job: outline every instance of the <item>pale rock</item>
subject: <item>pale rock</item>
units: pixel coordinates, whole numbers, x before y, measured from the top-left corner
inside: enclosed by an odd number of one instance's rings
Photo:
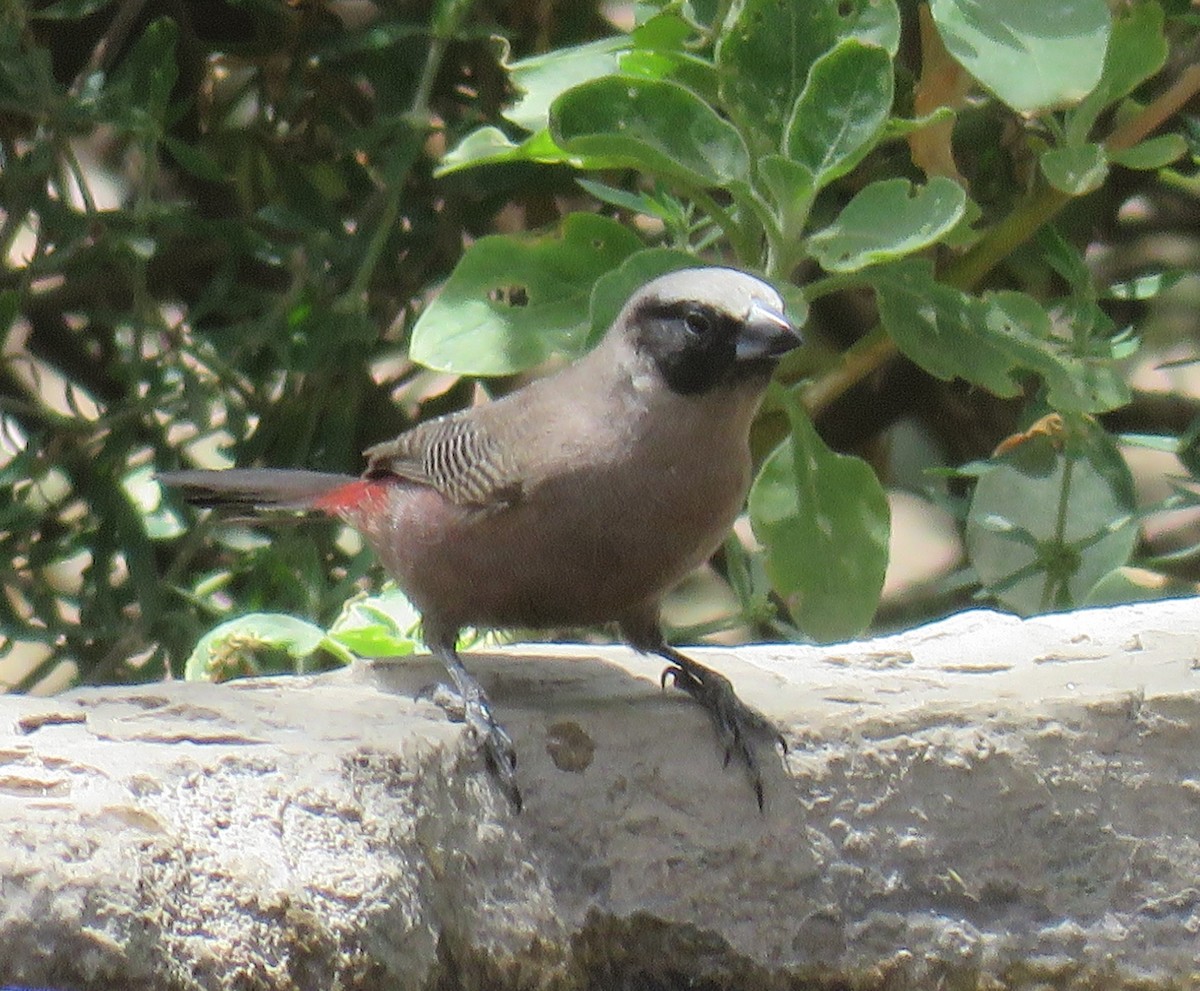
[[[68,988],[172,989],[509,987],[784,988],[795,975],[826,975],[900,991],[907,988],[1195,986],[1200,964],[1200,601],[1180,600],[1024,620],[976,611],[901,635],[834,647],[762,646],[694,652],[729,675],[744,698],[779,722],[792,749],[785,759],[763,747],[767,809],[760,815],[742,769],[723,765],[706,716],[687,697],[658,688],[659,663],[620,648],[525,646],[469,658],[518,746],[525,811],[512,813],[461,728],[416,694],[439,677],[428,657],[356,667],[329,675],[209,684],[174,683],[75,690],[54,698],[0,697],[0,984]]]

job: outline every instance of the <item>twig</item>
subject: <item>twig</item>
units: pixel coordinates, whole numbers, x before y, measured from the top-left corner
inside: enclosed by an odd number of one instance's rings
[[[1108,150],[1124,150],[1138,143],[1158,128],[1181,109],[1194,96],[1200,91],[1200,65],[1190,65],[1173,84],[1138,114],[1117,128],[1104,143]]]
[[[94,47],[87,63],[77,75],[70,88],[70,96],[74,98],[79,96],[90,77],[104,68],[107,63],[121,47],[145,5],[146,0],[122,0],[107,30]]]

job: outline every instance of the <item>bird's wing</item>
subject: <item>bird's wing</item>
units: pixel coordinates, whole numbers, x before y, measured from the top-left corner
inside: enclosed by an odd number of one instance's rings
[[[478,417],[459,413],[442,417],[420,424],[390,441],[373,446],[365,452],[368,459],[367,475],[391,474],[434,489],[457,505],[487,508],[502,508],[520,500],[522,487],[517,468]]]

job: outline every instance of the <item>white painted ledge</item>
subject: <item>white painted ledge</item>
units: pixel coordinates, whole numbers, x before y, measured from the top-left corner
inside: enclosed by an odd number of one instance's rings
[[[760,815],[738,768],[722,769],[706,716],[685,697],[658,690],[660,664],[619,648],[534,646],[470,659],[518,746],[525,813],[513,816],[456,726],[412,693],[439,677],[426,658],[310,678],[89,689],[50,699],[0,697],[0,968],[0,984],[133,989],[426,988],[438,972],[454,987],[535,987],[529,975],[559,973],[562,988],[584,987],[583,972],[630,986],[782,987],[783,974],[843,975],[896,990],[939,987],[1193,987],[1200,966],[1200,600],[1182,600],[1024,621],[979,611],[888,639],[828,648],[774,646],[696,652],[731,676],[742,697],[779,721],[793,747],[786,762],[767,754],[767,814]]]

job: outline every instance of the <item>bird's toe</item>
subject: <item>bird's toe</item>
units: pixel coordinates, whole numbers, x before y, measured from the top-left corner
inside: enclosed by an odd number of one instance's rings
[[[696,665],[692,668],[673,664],[664,670],[661,679],[664,688],[668,681],[697,701],[709,714],[724,754],[725,767],[735,760],[745,768],[760,810],[764,808],[763,783],[755,745],[764,739],[779,744],[786,754],[787,745],[783,735],[770,720],[738,697],[729,679],[715,671]]]
[[[472,693],[465,696],[454,688],[445,684],[435,684],[419,691],[417,698],[425,698],[439,706],[453,722],[465,723],[483,754],[486,766],[516,811],[520,811],[523,803],[516,781],[517,754],[511,738],[495,717],[485,697],[480,694]]]

